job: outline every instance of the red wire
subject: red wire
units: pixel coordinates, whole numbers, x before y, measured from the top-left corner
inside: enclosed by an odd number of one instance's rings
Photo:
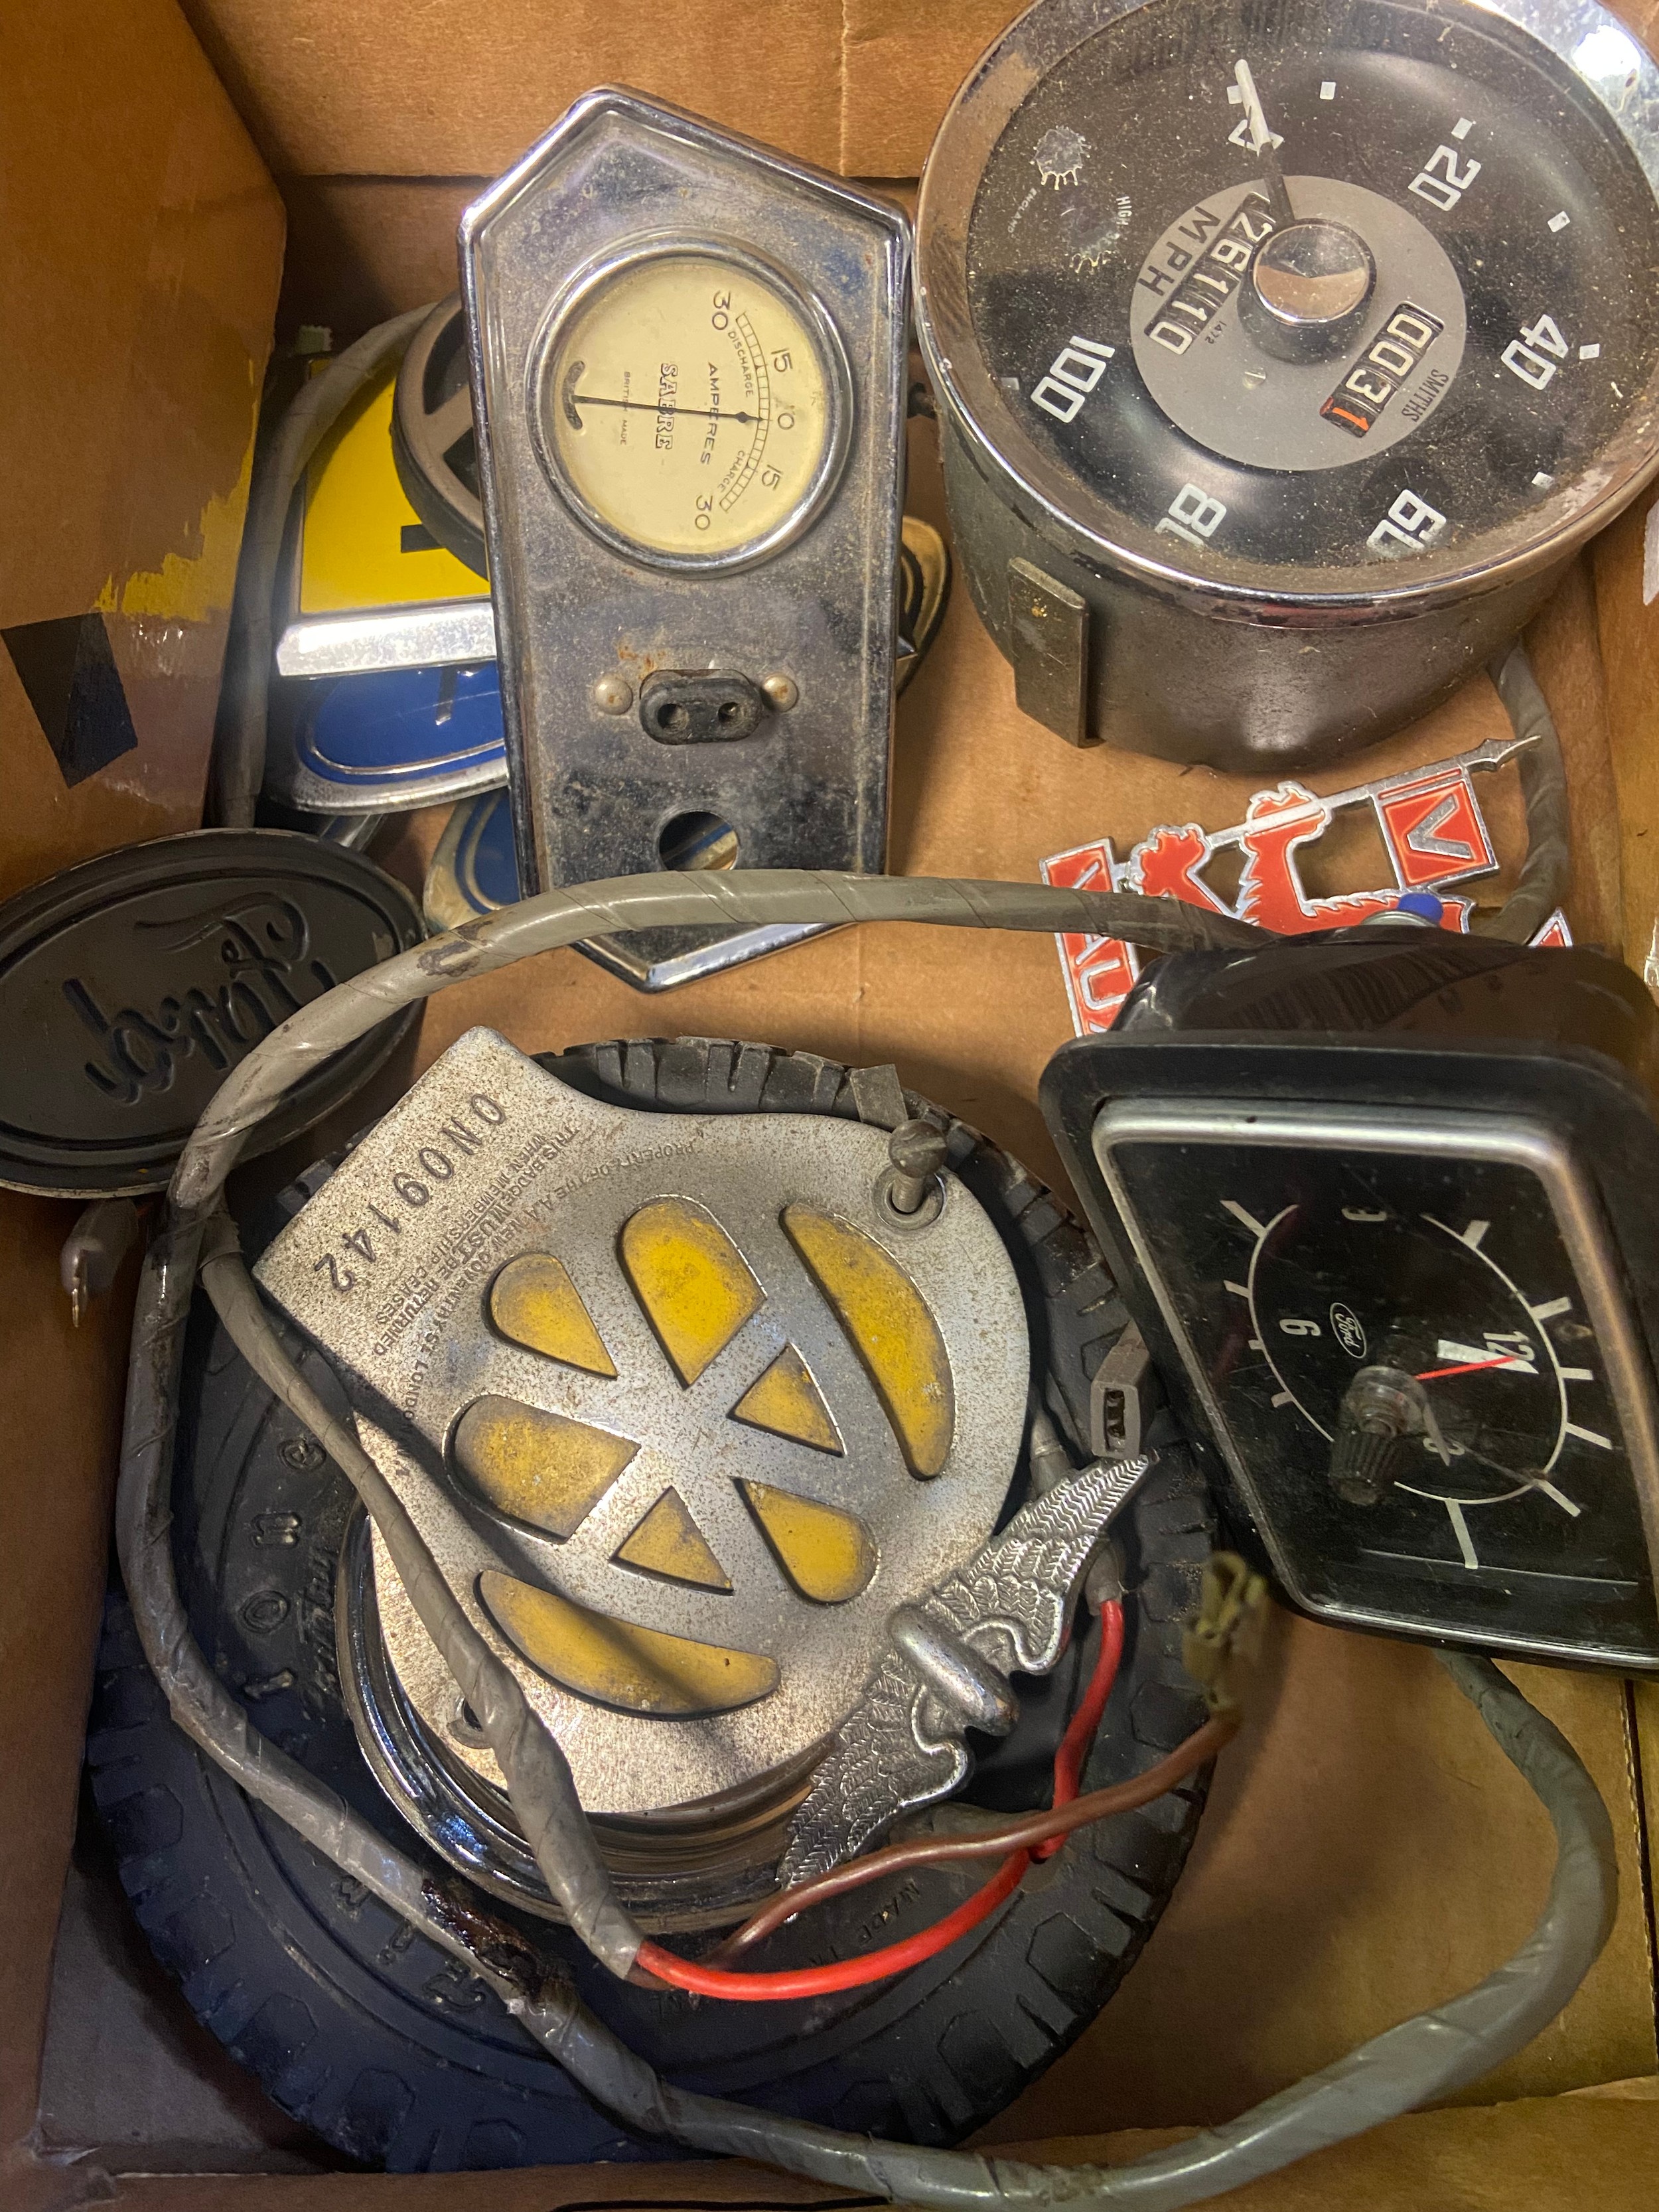
[[[837,1992],[885,1979],[932,1958],[985,1920],[1016,1888],[1033,1857],[1048,1857],[1066,1838],[1057,1837],[1030,1851],[1018,1851],[1005,1861],[995,1875],[950,1914],[914,1936],[869,1954],[822,1966],[788,1972],[753,1973],[696,1966],[647,1941],[637,1954],[637,1966],[661,1983],[699,1995],[747,2002],[797,2000]],[[1101,1608],[1101,1646],[1087,1690],[1061,1741],[1054,1759],[1053,1804],[1059,1807],[1076,1798],[1083,1764],[1105,1708],[1121,1660],[1125,1620],[1121,1602],[1109,1601]]]
[[[1052,1803],[1056,1808],[1074,1800],[1079,1792],[1082,1771],[1102,1719],[1121,1663],[1125,1634],[1124,1613],[1121,1601],[1108,1601],[1101,1608],[1101,1645],[1088,1688],[1063,1737],[1055,1757]],[[1047,1859],[1060,1848],[1066,1838],[1059,1836],[1035,1847],[1030,1855],[1036,1860]]]

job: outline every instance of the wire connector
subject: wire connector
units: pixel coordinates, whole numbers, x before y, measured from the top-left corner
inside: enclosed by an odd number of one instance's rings
[[[1235,1553],[1212,1553],[1204,1570],[1200,1612],[1182,1633],[1182,1659],[1186,1670],[1202,1690],[1209,1710],[1214,1716],[1236,1712],[1239,1706],[1231,1683],[1232,1662],[1239,1654],[1254,1649],[1267,1601],[1267,1581]]]

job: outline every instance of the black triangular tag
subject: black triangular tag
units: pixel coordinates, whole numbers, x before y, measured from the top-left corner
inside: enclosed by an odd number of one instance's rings
[[[8,627],[0,633],[67,786],[74,787],[137,745],[137,738],[102,616],[94,612]]]

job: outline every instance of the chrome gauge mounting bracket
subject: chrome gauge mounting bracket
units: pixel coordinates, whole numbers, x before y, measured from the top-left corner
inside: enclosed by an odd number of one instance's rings
[[[878,871],[884,859],[902,505],[909,233],[902,212],[819,172],[623,89],[590,93],[463,218],[461,264],[521,881],[526,891],[663,867],[805,866]],[[728,967],[811,931],[674,932],[590,942],[592,956],[641,986],[672,960],[674,980]]]

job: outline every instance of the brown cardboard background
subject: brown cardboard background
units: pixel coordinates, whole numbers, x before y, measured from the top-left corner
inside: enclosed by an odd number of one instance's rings
[[[1659,599],[1643,605],[1644,540],[1656,499],[1650,488],[1595,544],[1594,557],[1600,640],[1604,659],[1622,856],[1624,924],[1627,958],[1644,974],[1651,989],[1659,980]]]
[[[1283,1619],[1247,1741],[1224,1764],[1193,1863],[1140,1966],[1080,2044],[988,2131],[999,2142],[1091,2124],[1182,2124],[1218,2119],[1339,2056],[1356,2040],[1468,1984],[1521,1940],[1541,1898],[1551,1858],[1547,1829],[1427,1654]],[[1037,1076],[1071,1026],[1052,939],[896,926],[843,932],[652,1001],[568,951],[447,991],[426,1008],[416,1060],[422,1066],[474,1023],[495,1027],[527,1051],[611,1035],[682,1034],[757,1038],[865,1065],[893,1060],[905,1080],[979,1124],[1052,1180],[1059,1170],[1035,1103]],[[1108,750],[1078,752],[1024,720],[1013,705],[1011,673],[957,591],[937,646],[899,706],[890,862],[895,872],[1033,879],[1044,856],[1108,830],[1121,851],[1157,823],[1194,820],[1215,829],[1240,818],[1251,782]],[[1629,1728],[1621,1685],[1585,1675],[1527,1669],[1527,1683],[1592,1765],[1623,1836],[1625,1899],[1614,1944],[1560,2023],[1471,2095],[1524,2095],[1645,2073],[1659,2066]],[[1540,679],[1560,708],[1575,794],[1573,924],[1581,939],[1617,939],[1618,864],[1601,810],[1608,776],[1588,575],[1577,568],[1533,632]],[[1485,679],[1354,766],[1307,779],[1324,791],[1443,756],[1508,728]],[[1505,768],[1476,785],[1501,853],[1512,865],[1525,840],[1513,770]],[[943,521],[933,430],[912,424],[909,507]],[[380,854],[414,880],[446,817],[434,809]],[[1352,848],[1343,872],[1313,890],[1383,881],[1380,845],[1370,868]]]
[[[9,658],[0,649],[0,750],[7,799],[0,845],[0,897],[72,860],[197,823],[201,799],[283,237],[283,209],[236,116],[170,0],[100,0],[100,5],[0,9],[0,82],[6,102],[0,138],[0,289],[7,338],[4,471],[0,471],[0,626],[105,610],[140,745],[69,790]]]
[[[1522,1934],[1541,1893],[1550,1856],[1540,1820],[1425,1654],[1283,1621],[1268,1649],[1248,1739],[1224,1764],[1189,1879],[1118,2004],[994,2131],[1216,2118],[1486,1970]],[[54,466],[90,500],[64,545],[117,548],[85,574],[161,573],[178,540],[150,530],[155,499],[234,481],[143,443],[159,419],[185,455],[199,426],[240,465],[246,400],[274,277],[274,204],[241,137],[164,0],[11,13],[0,26],[36,83],[34,161],[93,169],[75,228],[44,196],[21,265],[68,334],[69,392],[85,359],[98,366]],[[586,82],[640,71],[639,11],[374,0],[351,10],[322,0],[191,0],[191,13],[275,160],[336,166],[289,176],[290,198],[311,209],[317,269],[341,240],[329,283],[381,283],[388,307],[437,291],[456,204],[515,93],[514,155]],[[12,1200],[0,1224],[0,1381],[17,1440],[0,1468],[0,1556],[16,1560],[0,1649],[0,1826],[20,1847],[0,1974],[0,2140],[15,2146],[27,2125],[51,1926],[64,1860],[101,1556],[123,1316],[117,1300],[77,1339],[54,1291],[56,1249],[72,1209]],[[467,1023],[489,1020],[526,1048],[647,1031],[754,1036],[900,1070],[1052,1174],[1034,1083],[1067,1019],[1051,941],[897,928],[846,933],[652,1004],[568,952],[453,992],[430,1009],[419,1048],[422,1065]],[[892,866],[1029,878],[1042,855],[1106,830],[1124,847],[1158,820],[1236,821],[1249,786],[1111,753],[1073,754],[1018,716],[1007,672],[959,594],[940,645],[900,712]],[[660,25],[648,83],[806,152],[866,172],[896,167],[1002,10],[860,3],[837,15],[786,6],[744,26],[741,74],[730,75],[731,27],[693,12]],[[1641,2097],[1604,2096],[1418,2116],[1234,2199],[1266,2207],[1644,2204],[1652,2201],[1656,2112]],[[1628,1701],[1615,1683],[1529,1671],[1526,1684],[1581,1746],[1621,1831],[1625,1900],[1611,1949],[1560,2024],[1474,2094],[1510,2097],[1654,2071],[1653,1998]],[[1581,936],[1618,939],[1621,910],[1652,916],[1637,821],[1626,815],[1622,893],[1608,793],[1637,789],[1641,704],[1616,666],[1604,693],[1595,659],[1595,593],[1581,566],[1534,631],[1541,677],[1563,719],[1576,797],[1574,922]],[[156,2205],[410,2203],[528,2208],[643,2194],[800,2203],[812,2193],[769,2178],[710,2167],[418,2179],[122,2181],[117,2194]],[[1494,695],[1481,683],[1322,788],[1456,750],[1504,727]],[[185,348],[173,416],[131,398],[184,328],[178,274],[201,239],[200,283],[244,349]],[[25,881],[64,855],[38,784],[0,822],[0,860]],[[15,2148],[0,2174],[6,2205],[101,2194],[96,2161],[26,2175]],[[1520,813],[1509,771],[1480,787],[1505,858],[1519,852]],[[938,512],[930,433],[917,426],[913,505]],[[411,822],[397,852],[416,878],[437,823]],[[54,434],[53,393],[44,382],[20,438]],[[70,830],[108,843],[140,833],[108,817]],[[124,442],[104,418],[122,404],[138,411]],[[34,489],[19,550],[52,500]],[[1632,1704],[1643,1735],[1657,1735],[1647,1691]],[[177,144],[158,169],[145,131]],[[96,318],[142,295],[119,328]],[[53,571],[19,558],[29,590]]]
[[[279,328],[321,321],[347,340],[376,319],[454,289],[454,222],[468,198],[527,149],[578,94],[599,82],[625,82],[848,176],[914,178],[951,96],[976,56],[1018,9],[1012,0],[921,0],[901,9],[890,0],[787,0],[736,19],[719,9],[617,7],[608,0],[179,0],[282,188],[295,236]]]
[[[1638,2081],[1553,2100],[1528,2100],[1480,2110],[1413,2114],[1216,2202],[1243,2212],[1650,2212],[1659,2122],[1655,2082]],[[611,2203],[639,2203],[653,2212],[707,2204],[712,2212],[785,2212],[847,2203],[746,2165],[659,2166],[645,2178],[595,2167],[488,2175],[270,2181],[220,2178],[190,2181],[128,2179],[115,2186],[114,2203],[143,2212],[341,2212],[368,2206],[412,2212],[592,2212]],[[1121,2164],[1176,2140],[1180,2130],[1139,2130],[1019,2144],[1020,2154],[1060,2164]]]
[[[170,0],[122,0],[115,5],[0,9],[0,323],[7,339],[0,476],[0,625],[106,609],[140,744],[69,790],[3,648],[0,648],[0,896],[93,854],[197,824],[261,375],[269,341],[283,237],[282,207],[241,126]],[[108,1504],[124,1370],[125,1301],[114,1296],[76,1334],[57,1282],[57,1254],[77,1208],[0,1191],[0,1791],[7,1867],[0,1984],[0,2200],[9,2203],[16,2145],[29,2128],[54,1923],[74,1818],[81,1732],[106,1555]]]
[[[1428,1653],[1280,1616],[1246,1732],[1221,1766],[1192,1860],[1143,1959],[1080,2043],[984,2132],[988,2142],[1068,2132],[1084,2118],[1107,2128],[1223,2119],[1338,2058],[1360,2040],[1457,1993],[1522,1942],[1540,1905],[1553,1855],[1547,1823]],[[1632,1778],[1632,1746],[1622,1686],[1547,1669],[1514,1668],[1517,1683],[1568,1735],[1595,1773],[1620,1833],[1623,1909],[1610,1947],[1566,2011],[1525,2051],[1460,2095],[1464,2104],[1551,2093],[1656,2068],[1649,1939]]]
[[[977,58],[1021,9],[1015,0],[791,0],[735,18],[723,9],[617,7],[605,0],[179,0],[281,185],[298,237],[325,239],[323,258],[296,252],[283,299],[283,331],[303,320],[331,321],[349,338],[374,319],[453,289],[453,214],[473,190],[523,153],[580,92],[601,81],[626,82],[851,177],[915,178],[951,97]],[[1659,0],[1628,0],[1615,11],[1650,38]]]
[[[56,1283],[58,1254],[76,1209],[3,1191],[0,1194],[0,1398],[8,1410],[5,1480],[0,1483],[0,1556],[6,1563],[6,1587],[0,1609],[0,1831],[6,1836],[6,1940],[0,1947],[0,2202],[9,2206],[27,2162],[20,2148],[34,2123],[38,2051],[44,2030],[52,1943],[73,1826],[92,1650],[102,1601],[132,1273],[76,1333]]]
[[[278,313],[278,329],[289,334],[304,322],[330,327],[338,347],[381,319],[457,290],[456,234],[462,211],[488,180],[469,177],[461,179],[295,178],[283,184],[290,240]]]
[[[978,57],[1021,9],[1010,0],[781,0],[736,18],[725,10],[622,8],[601,0],[359,0],[351,8],[320,0],[179,0],[276,177],[489,178],[514,161],[580,92],[598,82],[625,82],[850,176],[916,176],[949,101]],[[1617,11],[1646,37],[1654,0],[1630,0]]]
[[[609,0],[368,0],[349,7],[327,0],[180,0],[185,12],[278,180],[292,176],[492,177],[508,167],[579,94],[598,82],[630,83],[829,167],[836,167],[842,141],[841,13],[837,0],[780,0],[740,15],[697,7],[636,9]]]
[[[425,1010],[419,1053],[422,1066],[471,1022],[488,1020],[527,1049],[616,1035],[684,1034],[753,1037],[861,1064],[894,1059],[907,1080],[985,1127],[1051,1181],[1060,1170],[1035,1103],[1038,1075],[1071,1028],[1055,946],[1048,937],[889,925],[836,933],[790,951],[654,999],[635,992],[573,951],[551,954],[441,996]],[[1107,832],[1121,854],[1157,823],[1195,821],[1213,830],[1241,820],[1255,781],[1103,749],[1078,751],[1025,720],[1013,705],[1012,674],[978,621],[965,589],[954,589],[937,645],[898,705],[888,863],[894,872],[1036,879],[1043,858]],[[1619,941],[1618,853],[1606,833],[1610,775],[1588,574],[1576,567],[1531,633],[1539,677],[1560,713],[1574,794],[1572,923],[1581,941]],[[1496,694],[1483,677],[1430,716],[1346,766],[1308,775],[1310,788],[1328,793],[1464,750],[1509,729]],[[1307,875],[1313,893],[1386,881],[1386,860],[1363,814],[1315,851]],[[1516,774],[1507,767],[1478,778],[1476,787],[1505,867],[1513,868],[1525,845]],[[945,522],[933,425],[911,423],[908,508],[944,527]],[[384,864],[418,882],[447,812],[433,809],[375,848]],[[1478,884],[1477,896],[1491,902],[1502,892]]]
[[[1246,1739],[1224,1764],[1191,1869],[1141,1965],[1091,2032],[988,2134],[997,2142],[1090,2125],[1175,2124],[1224,2118],[1407,2013],[1472,1982],[1522,1938],[1541,1897],[1551,1856],[1546,1826],[1427,1655],[1385,1642],[1344,1636],[1284,1618],[1270,1646]],[[898,929],[847,933],[653,1002],[572,953],[555,954],[445,994],[428,1009],[415,1062],[424,1066],[465,1026],[487,1021],[529,1049],[611,1034],[684,1033],[758,1036],[869,1063],[884,1059],[1053,1173],[1033,1097],[1036,1073],[1069,1025],[1052,939]],[[1127,756],[1073,753],[1017,714],[1008,672],[959,594],[938,648],[902,704],[896,756],[894,864],[908,870],[1030,877],[1044,854],[1105,827],[1125,844],[1158,819],[1236,820],[1248,786]],[[1589,1677],[1530,1670],[1526,1682],[1583,1751],[1614,1813],[1621,1839],[1624,1906],[1610,1950],[1560,2023],[1470,2097],[1522,2096],[1651,2072],[1658,2063],[1629,1725],[1621,1686]],[[1576,787],[1606,781],[1587,585],[1580,571],[1538,626],[1534,642],[1551,696],[1575,702],[1567,731]],[[1503,729],[1501,709],[1483,684],[1366,761],[1366,774],[1431,758]],[[1579,810],[1582,865],[1573,916],[1583,935],[1617,930],[1605,835],[1594,808]],[[439,810],[411,819],[384,857],[416,883],[444,817]],[[1510,770],[1480,787],[1504,852],[1512,861],[1522,836]],[[912,506],[939,512],[931,427],[913,425]]]

